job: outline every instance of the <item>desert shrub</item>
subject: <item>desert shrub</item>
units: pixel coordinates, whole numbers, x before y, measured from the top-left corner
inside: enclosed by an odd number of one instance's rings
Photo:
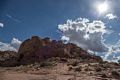
[[[114,77],[116,78],[120,78],[120,73],[116,71],[113,71],[111,72]]]
[[[104,73],[100,76],[103,78],[108,78],[107,74]]]
[[[68,71],[71,71],[73,69],[70,65],[70,67],[68,67]]]
[[[79,71],[77,72],[81,71],[81,67],[79,67],[81,66],[77,67],[76,66],[75,71]]]
[[[57,64],[50,62],[41,62],[40,65],[40,67],[44,67],[55,66]]]
[[[89,67],[87,67],[83,70],[87,71],[90,71]]]
[[[68,59],[64,58],[59,59],[63,62],[67,62],[67,60]]]
[[[70,63],[70,65],[75,66],[77,66],[78,62],[76,61],[74,61]]]
[[[96,70],[96,72],[99,72],[103,70],[99,67],[97,67]]]

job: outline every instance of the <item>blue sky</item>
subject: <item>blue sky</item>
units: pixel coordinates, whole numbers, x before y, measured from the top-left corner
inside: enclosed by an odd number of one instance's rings
[[[19,42],[20,43],[18,40],[14,39],[13,38],[16,38],[20,40],[21,41],[23,41],[28,38],[34,35],[36,35],[42,37],[49,37],[56,40],[61,39],[61,36],[65,34],[60,34],[58,31],[58,25],[61,24],[67,24],[66,21],[69,20],[73,20],[73,21],[81,17],[81,18],[85,18],[90,20],[90,22],[97,20],[103,21],[107,29],[109,29],[114,32],[113,33],[109,35],[104,35],[104,38],[107,40],[104,42],[111,44],[116,44],[118,41],[120,37],[120,35],[118,35],[120,32],[120,18],[119,20],[120,12],[120,5],[119,7],[120,1],[116,0],[0,0],[0,23],[4,23],[4,27],[0,27],[0,42],[7,43],[11,43],[11,40],[13,39],[13,43]],[[109,1],[109,6],[110,10],[108,10],[105,14],[99,15],[99,14],[96,8],[97,3],[102,3],[106,1]],[[118,18],[109,20],[110,16],[106,17],[107,14],[112,14],[112,16],[116,16]]]
[[[58,24],[65,23],[67,19],[75,19],[79,17],[83,17],[92,19],[96,19],[96,15],[95,13],[96,11],[92,8],[93,2],[90,1],[96,1],[94,0],[9,0],[0,0],[0,22],[4,23],[4,28],[0,29],[0,40],[5,41],[3,42],[8,42],[14,37],[16,37],[20,39],[21,40],[23,40],[33,35],[37,35],[43,37],[48,36],[54,39],[60,39],[60,35],[57,32],[56,33]],[[11,16],[12,18],[8,17]]]
[[[14,37],[16,37],[20,39],[21,40],[23,40],[33,35],[43,36],[42,37],[48,36],[54,39],[60,39],[60,37],[58,33],[57,32],[56,33],[58,24],[60,24],[66,22],[67,19],[75,19],[81,16],[83,16],[87,17],[88,15],[89,14],[84,11],[86,10],[81,10],[81,6],[85,4],[87,4],[87,2],[83,0],[63,0],[28,0],[0,0],[0,4],[3,4],[1,5],[0,6],[0,21],[4,23],[4,29],[3,27],[0,31],[0,36],[1,40],[7,42]],[[14,18],[18,20],[20,21],[16,21],[13,19],[8,17],[7,15],[9,15]]]

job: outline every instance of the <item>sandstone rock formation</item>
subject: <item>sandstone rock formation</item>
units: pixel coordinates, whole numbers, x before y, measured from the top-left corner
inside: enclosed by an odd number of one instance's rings
[[[43,39],[37,36],[34,36],[30,39],[28,39],[23,42],[20,47],[18,52],[8,51],[0,52],[0,66],[14,66],[27,64],[31,64],[37,62],[41,62],[46,59],[53,57],[66,58],[77,58],[81,59],[88,61],[88,62],[92,60],[94,62],[99,62],[103,60],[100,57],[93,55],[90,54],[84,50],[74,44],[70,43],[66,44],[65,45],[62,41],[50,40],[50,38],[45,38]]]
[[[97,56],[91,55],[84,50],[74,44],[71,43],[65,44],[61,41],[51,40],[48,38],[41,39],[41,38],[37,36],[34,36],[30,39],[28,39],[23,42],[20,47],[18,52],[19,56],[18,62],[19,60],[21,64],[28,64],[36,62],[40,62],[45,59],[53,57],[69,58],[81,58],[85,60],[101,61],[103,60],[101,58]]]

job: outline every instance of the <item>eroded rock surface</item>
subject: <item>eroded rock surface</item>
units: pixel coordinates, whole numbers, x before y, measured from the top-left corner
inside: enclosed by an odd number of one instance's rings
[[[25,40],[23,43],[22,43],[18,52],[19,56],[19,60],[21,64],[27,64],[37,62],[39,62],[45,59],[53,57],[70,58],[81,58],[85,60],[93,59],[93,61],[102,61],[102,59],[101,58],[97,56],[91,55],[84,50],[74,44],[71,43],[65,44],[61,41],[51,40],[48,38],[46,38],[42,39],[36,36],[34,36],[30,39]]]

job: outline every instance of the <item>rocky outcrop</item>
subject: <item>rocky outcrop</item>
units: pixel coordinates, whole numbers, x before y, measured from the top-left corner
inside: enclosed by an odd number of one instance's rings
[[[19,57],[18,61],[22,64],[28,64],[36,62],[40,62],[45,59],[53,57],[69,58],[81,58],[85,60],[101,61],[103,60],[99,57],[91,55],[79,47],[74,44],[71,43],[65,44],[61,41],[51,40],[48,38],[41,39],[41,38],[37,36],[34,36],[30,39],[28,39],[23,42],[20,47],[18,52],[19,56]]]
[[[91,55],[84,50],[74,44],[71,43],[65,44],[61,41],[52,40],[48,38],[45,38],[43,39],[37,36],[34,36],[30,39],[28,39],[23,42],[20,47],[18,53],[17,52],[9,51],[0,52],[0,66],[15,66],[19,65],[30,64],[37,62],[41,62],[46,59],[53,57],[66,58],[76,58],[83,59],[83,60],[88,62],[91,61],[96,62],[96,61],[98,62],[103,60],[99,57],[94,55]]]
[[[15,66],[18,65],[17,58],[18,60],[18,56],[16,52],[12,51],[0,51],[0,66],[9,66],[7,67],[11,66]]]
[[[35,36],[30,39],[25,40],[21,45],[18,52],[19,56],[18,62],[19,60],[21,64],[22,63],[29,63],[27,64],[35,62],[35,60],[37,56],[35,54],[38,49],[43,47],[44,46],[44,42],[43,44],[42,39],[38,38],[40,37]]]

